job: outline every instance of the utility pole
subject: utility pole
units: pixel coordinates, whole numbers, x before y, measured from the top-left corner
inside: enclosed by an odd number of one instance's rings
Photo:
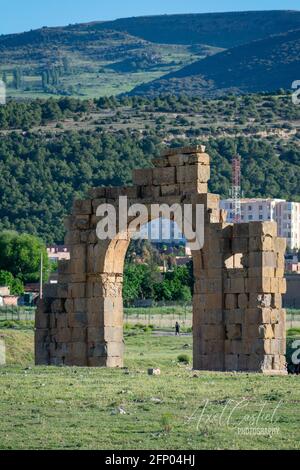
[[[41,252],[40,263],[40,278],[39,295],[40,299],[44,298],[43,297],[43,252]]]
[[[241,159],[240,155],[235,155],[232,160],[232,200],[233,206],[232,210],[233,214],[233,223],[241,223]]]

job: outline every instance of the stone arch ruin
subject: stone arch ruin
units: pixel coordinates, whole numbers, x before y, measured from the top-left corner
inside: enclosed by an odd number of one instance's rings
[[[43,298],[39,302],[36,318],[35,343],[35,359],[37,365],[54,365],[104,367],[122,367],[124,351],[123,332],[123,307],[122,292],[124,259],[132,235],[121,237],[119,232],[112,240],[98,240],[96,229],[99,218],[95,215],[99,205],[105,203],[117,205],[120,196],[127,196],[129,206],[138,203],[149,204],[202,204],[205,210],[204,247],[193,251],[194,273],[195,281],[193,299],[193,369],[224,371],[254,371],[269,374],[286,374],[285,358],[286,338],[285,311],[282,307],[282,295],[285,291],[284,264],[285,240],[277,237],[277,227],[275,222],[258,222],[235,224],[226,223],[224,214],[219,208],[219,195],[209,194],[207,185],[210,177],[210,159],[203,146],[189,148],[171,149],[153,161],[154,168],[134,170],[133,175],[134,186],[118,188],[112,187],[90,189],[88,199],[74,201],[72,215],[66,219],[66,245],[70,247],[71,261],[60,261],[58,269],[58,284],[45,285]]]

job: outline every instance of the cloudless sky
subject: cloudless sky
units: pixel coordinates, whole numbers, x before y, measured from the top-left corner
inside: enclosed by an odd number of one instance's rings
[[[299,10],[299,0],[248,0],[244,1],[232,0],[211,0],[207,1],[199,0],[0,0],[0,34],[26,31],[44,26],[62,26],[72,23],[78,23],[99,20],[110,20],[123,17],[179,13],[196,13],[213,12],[234,11],[288,9]]]

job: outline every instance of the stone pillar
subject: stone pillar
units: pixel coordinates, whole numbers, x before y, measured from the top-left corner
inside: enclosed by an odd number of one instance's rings
[[[224,370],[224,340],[223,307],[224,300],[222,274],[223,260],[223,246],[222,239],[224,227],[222,223],[218,222],[220,214],[219,207],[219,196],[211,194],[206,194],[196,198],[195,203],[203,204],[205,208],[205,223],[204,244],[203,249],[193,253],[194,273],[195,280],[193,302],[193,360],[194,368],[200,370]]]
[[[123,333],[123,301],[122,294],[123,278],[122,274],[100,274],[98,275],[90,275],[88,282],[88,293],[87,314],[88,320],[87,335],[88,357],[88,366],[95,367],[123,367],[124,348]]]
[[[233,226],[231,248],[225,258],[223,277],[225,300],[224,320],[225,330],[225,370],[253,371],[274,374],[285,373],[285,313],[281,304],[282,295],[285,291],[284,264],[285,240],[277,237],[277,227],[275,222],[254,222],[247,224],[237,224]]]
[[[261,371],[267,374],[287,374],[285,357],[286,349],[286,312],[282,307],[282,296],[286,291],[286,281],[284,277],[284,255],[286,248],[286,240],[277,237],[277,224],[273,222],[254,222],[249,224],[249,249],[248,276],[246,284],[246,290],[249,300],[245,321],[245,335],[244,339],[245,351],[249,356],[247,370]]]
[[[224,294],[224,318],[225,340],[224,348],[225,356],[225,370],[244,370],[243,357],[243,340],[244,332],[243,327],[247,305],[247,296],[245,293],[246,285],[247,270],[244,265],[244,255],[248,253],[248,235],[249,229],[248,224],[239,224],[234,226],[228,226],[227,230],[229,234],[226,245],[224,244],[223,288]]]

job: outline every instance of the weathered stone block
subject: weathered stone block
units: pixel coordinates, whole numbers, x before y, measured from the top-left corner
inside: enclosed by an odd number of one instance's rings
[[[68,286],[68,298],[85,298],[86,296],[86,284],[84,283],[70,283]]]
[[[176,168],[176,178],[178,183],[191,183],[197,181],[203,183],[207,183],[210,178],[210,167],[207,165],[189,165],[185,166],[180,166]]]
[[[231,355],[229,354],[237,355],[241,354],[243,352],[243,348],[242,341],[240,340],[225,340],[225,354],[228,355],[226,354]]]
[[[59,283],[57,287],[57,297],[60,298],[65,299],[69,297],[69,291],[68,284],[66,283]]]
[[[208,192],[208,187],[207,183],[202,183],[198,181],[190,183],[180,183],[179,186],[179,190],[180,194],[189,194],[193,193],[204,194]]]
[[[270,294],[260,294],[250,293],[249,298],[249,307],[252,308],[260,307],[263,308],[267,308],[271,307],[272,301],[273,296]]]
[[[162,152],[162,156],[164,157],[172,155],[183,154],[192,154],[205,153],[206,149],[206,146],[202,145],[196,145],[198,146],[189,147],[173,148],[169,148],[165,150]]]
[[[176,155],[172,155],[168,156],[168,165],[173,166],[183,166],[184,164],[188,164],[189,160],[189,155],[185,154],[178,154]]]
[[[61,299],[57,299],[53,301],[51,305],[51,312],[54,313],[60,313],[64,312],[64,301]]]
[[[234,237],[232,240],[232,249],[233,253],[241,253],[243,254],[248,252],[249,245],[249,241],[248,237],[243,237],[245,238],[239,237]]]
[[[71,345],[71,353],[73,357],[78,358],[86,358],[87,352],[87,346],[86,342],[72,342]]]
[[[226,294],[225,297],[225,308],[228,310],[232,309],[237,309],[238,307],[238,295],[234,294]]]
[[[68,231],[65,237],[65,245],[78,244],[80,243],[81,239],[80,240],[81,232],[80,230],[71,230],[69,231]]]
[[[286,251],[287,242],[286,238],[283,238],[275,237],[274,242],[275,251],[279,253],[283,253],[283,255]]]
[[[235,294],[244,293],[245,291],[245,282],[244,278],[238,278],[234,279],[226,279],[224,282],[224,293],[230,293]]]
[[[160,189],[161,189],[161,194],[162,196],[166,196],[170,195],[179,194],[179,186],[175,184],[165,184],[167,185],[162,185]]]
[[[75,200],[73,203],[73,214],[88,215],[92,213],[92,208],[91,199],[88,199],[84,200]]]
[[[99,187],[95,188],[92,188],[88,190],[88,194],[91,198],[92,199],[101,198],[106,196],[106,188],[104,187]]]
[[[247,294],[242,293],[238,295],[238,305],[239,309],[246,309],[248,307],[249,301],[249,295]]]
[[[175,175],[176,177],[175,168],[171,167],[166,167],[168,168],[157,168],[153,169],[153,184],[157,186],[168,185],[168,184],[172,185],[176,184]]]
[[[65,313],[58,313],[60,314],[56,314],[56,326],[58,329],[63,328],[68,328],[68,315]]]
[[[224,320],[226,325],[231,324],[243,324],[245,320],[245,310],[243,309],[237,308],[239,309],[229,310],[225,310],[224,313]]]
[[[255,237],[251,237],[249,241],[249,251],[275,251],[275,246],[274,239],[273,237],[269,235],[265,236],[261,236]]]
[[[232,340],[241,340],[242,338],[242,325],[240,324],[233,324],[231,325],[227,325],[226,327],[226,331],[225,335],[227,339]]]
[[[236,354],[226,354],[225,357],[225,370],[232,371],[237,371],[238,369],[238,355]]]
[[[247,223],[241,223],[239,224],[234,224],[233,227],[233,232],[232,234],[233,238],[249,238],[249,224]]]
[[[251,293],[249,294],[262,293],[271,293],[271,278],[266,277],[268,278],[262,277],[264,278],[250,278],[246,279],[246,292]]]
[[[90,228],[90,215],[77,215],[79,216],[75,216],[72,223],[72,229],[75,230],[85,230]]]
[[[81,312],[83,313],[70,313],[68,316],[68,324],[70,328],[80,328],[85,327],[88,325],[88,321],[86,312]]]
[[[286,326],[285,322],[282,322],[272,325],[274,329],[274,335],[276,339],[285,339],[286,337]]]
[[[277,226],[276,222],[270,221],[265,221],[263,222],[250,222],[249,225],[249,233],[250,237],[255,237],[266,236],[277,237]]]
[[[47,298],[52,298],[54,299],[58,297],[58,285],[56,284],[49,284],[51,283],[43,285],[43,289],[44,299]]]
[[[154,167],[159,168],[161,168],[166,167],[170,165],[168,158],[169,157],[158,157],[160,158],[156,158],[152,159],[152,163]]]
[[[50,314],[48,313],[42,312],[40,311],[36,313],[35,318],[35,328],[42,329],[48,329],[49,327],[49,318]]]
[[[67,343],[71,342],[72,336],[72,330],[69,328],[58,328],[55,337],[55,339],[57,343]]]
[[[152,185],[153,181],[153,169],[137,169],[133,171],[133,182],[135,185],[142,186]]]

